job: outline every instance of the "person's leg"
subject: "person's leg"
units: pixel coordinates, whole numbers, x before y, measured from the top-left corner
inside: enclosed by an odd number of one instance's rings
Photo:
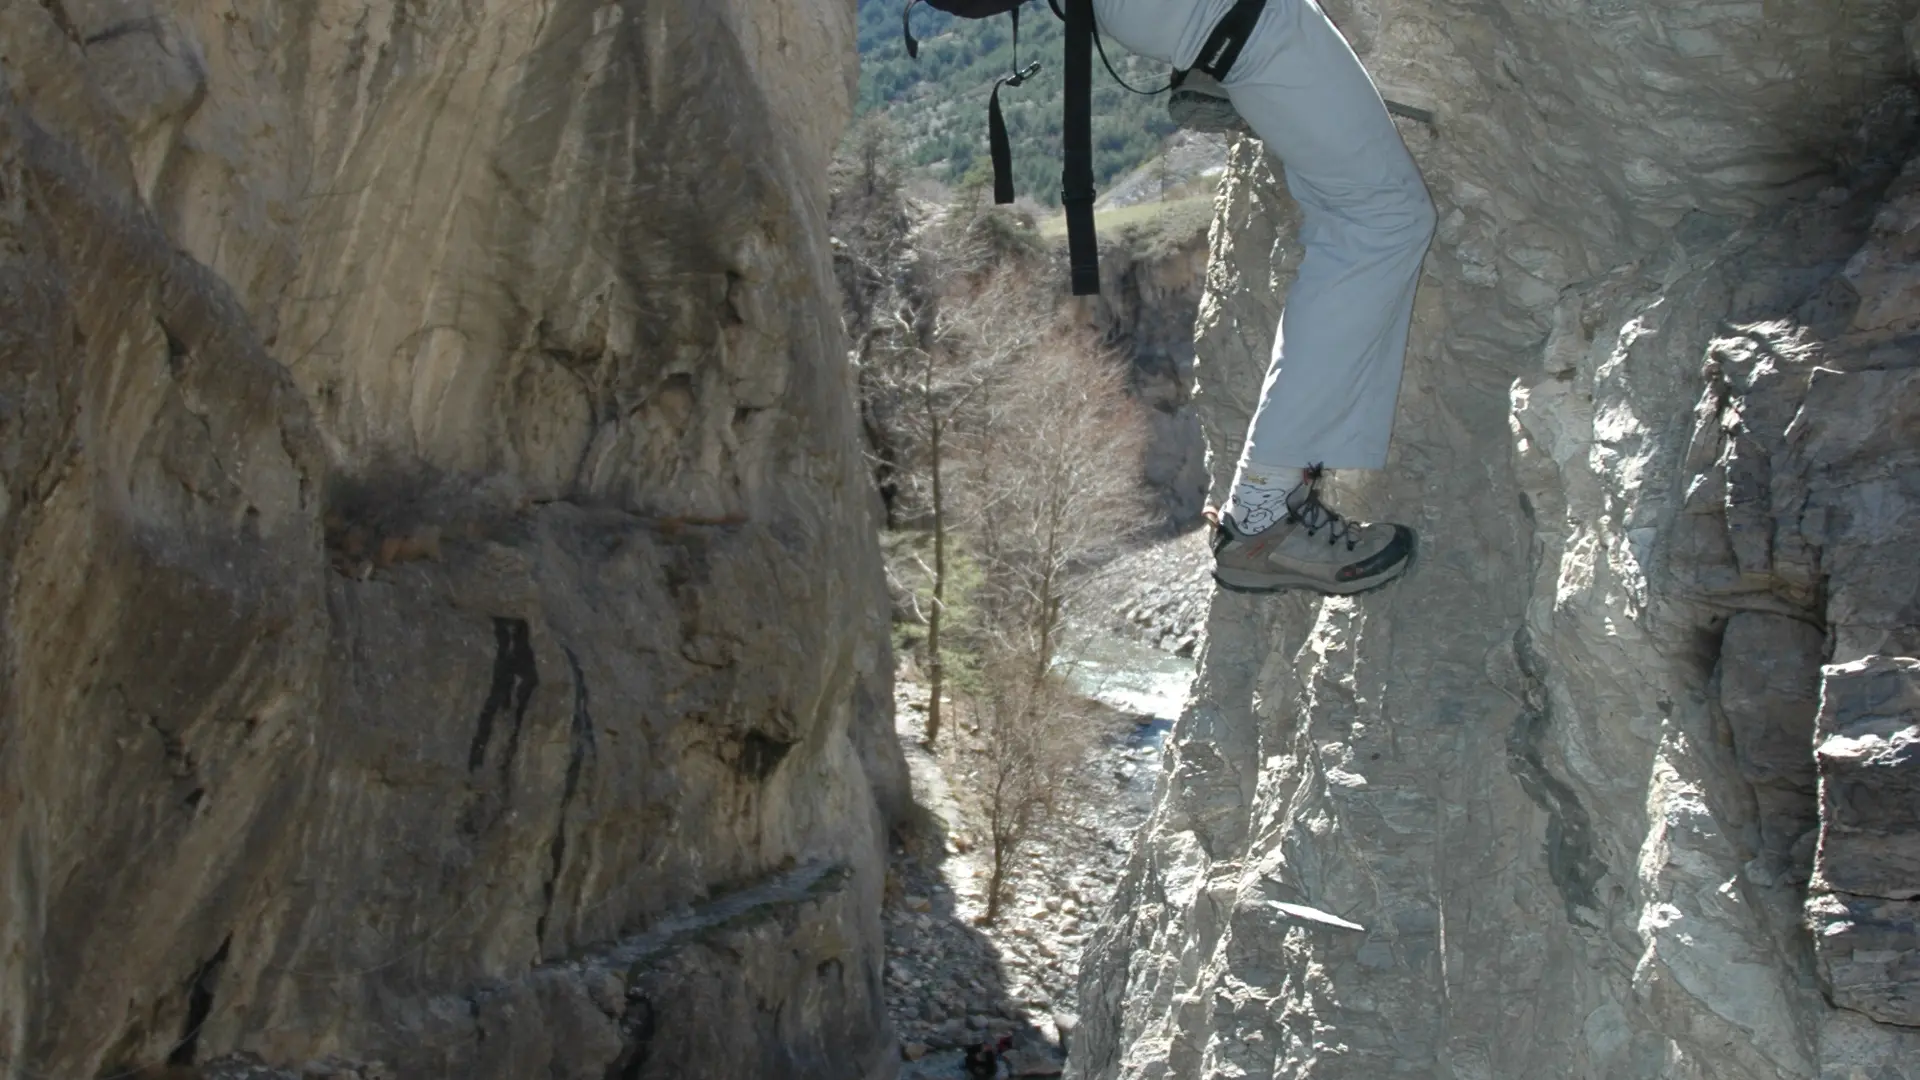
[[[1301,240],[1307,249],[1274,341],[1271,365],[1241,458],[1240,472],[1275,473],[1291,488],[1301,467],[1376,468],[1384,466],[1399,389],[1415,289],[1434,223],[1434,212],[1423,181],[1373,84],[1345,40],[1312,0],[1273,0],[1224,85],[1237,111],[1284,166],[1288,186],[1302,210]]]
[[[1348,45],[1312,0],[1272,0],[1224,86],[1239,114],[1284,165],[1289,188],[1301,208],[1305,257],[1289,294],[1259,406],[1252,419],[1231,495],[1214,533],[1215,579],[1227,588],[1258,593],[1299,587],[1336,595],[1363,592],[1399,577],[1411,563],[1416,538],[1402,525],[1348,521],[1324,506],[1318,497],[1319,468],[1380,468],[1386,461],[1418,275],[1435,221],[1424,184],[1374,86]]]

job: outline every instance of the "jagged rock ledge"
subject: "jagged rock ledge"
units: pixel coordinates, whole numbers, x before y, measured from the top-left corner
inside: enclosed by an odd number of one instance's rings
[[[824,968],[840,964],[843,944],[821,930],[850,920],[852,912],[821,909],[858,906],[860,898],[849,890],[855,874],[848,865],[815,862],[714,897],[663,918],[647,931],[536,968],[514,980],[490,980],[462,993],[399,1005],[389,1051],[375,1060],[353,1060],[336,1054],[294,1070],[274,1068],[247,1054],[210,1062],[197,1072],[207,1080],[365,1080],[407,1076],[521,1077],[543,1073],[554,1060],[598,1062],[605,1077],[674,1076],[663,1063],[704,1060],[735,1075],[822,1076],[845,1060],[844,1047],[860,1033],[833,1029],[837,1008],[815,995],[810,1013],[775,1017],[762,1011],[751,988],[754,978],[733,973],[731,957],[770,957],[794,948]],[[885,1077],[896,1071],[890,1054],[874,1059],[864,1077]],[[806,1032],[812,1046],[765,1028],[782,1023]],[[752,1051],[779,1046],[775,1056]]]

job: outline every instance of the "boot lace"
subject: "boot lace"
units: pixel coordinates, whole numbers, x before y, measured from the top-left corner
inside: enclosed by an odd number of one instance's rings
[[[1302,485],[1308,490],[1296,505],[1291,493],[1287,500],[1287,520],[1300,523],[1305,526],[1308,537],[1316,537],[1323,528],[1327,531],[1327,544],[1333,545],[1344,540],[1349,551],[1356,549],[1359,539],[1353,523],[1325,505],[1320,498],[1318,487],[1325,471],[1323,466],[1314,465],[1304,469]]]

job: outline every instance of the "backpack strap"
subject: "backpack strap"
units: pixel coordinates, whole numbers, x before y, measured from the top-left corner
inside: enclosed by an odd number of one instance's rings
[[[1096,295],[1100,291],[1097,241],[1093,210],[1095,191],[1091,139],[1091,95],[1093,40],[1096,29],[1092,0],[1065,0],[1065,55],[1063,67],[1064,95],[1062,204],[1067,226],[1072,295]]]
[[[911,31],[910,16],[912,9],[921,0],[907,0],[902,9],[902,30],[906,50],[910,59],[917,59],[919,43]]]
[[[995,203],[1001,205],[1013,203],[1015,196],[1012,174],[1010,141],[999,98],[1001,86],[1017,87],[1040,70],[1040,63],[1035,61],[1023,69],[1019,63],[1019,7],[1011,9],[1012,29],[1013,71],[996,82],[990,96],[989,115],[989,143],[994,182]]]
[[[1265,9],[1268,0],[1238,0],[1216,26],[1202,47],[1192,68],[1204,72],[1218,81],[1224,81]]]

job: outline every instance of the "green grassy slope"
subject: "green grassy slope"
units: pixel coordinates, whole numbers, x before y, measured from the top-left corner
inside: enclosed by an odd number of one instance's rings
[[[906,0],[859,0],[860,115],[885,110],[897,134],[900,153],[910,168],[942,181],[955,184],[977,165],[987,167],[987,102],[994,81],[1014,65],[1010,19],[959,20],[921,4],[914,9],[912,25],[922,44],[918,61],[908,59],[900,33],[900,14]],[[1043,0],[1031,0],[1021,12],[1020,62],[1042,61],[1041,74],[1021,87],[1000,93],[1012,145],[1017,192],[1050,206],[1059,202],[1062,28]],[[1096,181],[1102,187],[1152,157],[1173,128],[1166,115],[1166,96],[1141,97],[1119,88],[1095,57],[1093,134]],[[1129,55],[1110,42],[1106,47],[1117,71],[1137,88],[1154,89],[1166,84],[1165,66]]]

